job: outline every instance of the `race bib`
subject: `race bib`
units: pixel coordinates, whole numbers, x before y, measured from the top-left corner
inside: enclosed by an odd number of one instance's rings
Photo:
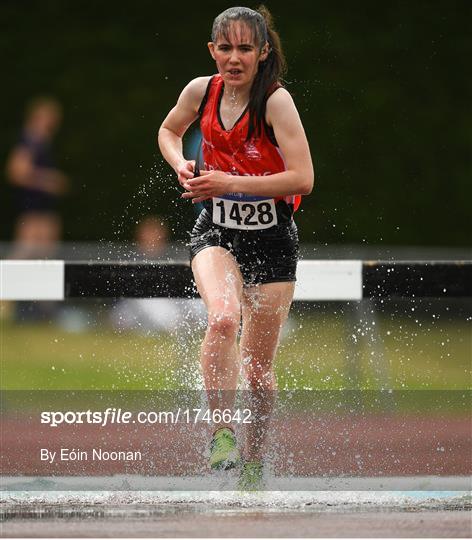
[[[273,199],[265,199],[252,201],[242,200],[236,200],[213,197],[213,223],[229,228],[245,230],[257,230],[270,228],[278,223],[275,203]]]

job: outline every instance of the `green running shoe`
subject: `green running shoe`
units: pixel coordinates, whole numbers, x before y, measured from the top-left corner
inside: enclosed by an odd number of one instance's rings
[[[215,470],[227,470],[235,467],[240,464],[241,459],[239,451],[236,445],[236,437],[232,430],[228,428],[219,428],[214,434],[210,446],[210,467]]]
[[[254,461],[252,462],[245,462],[241,471],[238,483],[238,489],[246,491],[258,491],[264,488],[263,473],[263,463],[259,461]]]

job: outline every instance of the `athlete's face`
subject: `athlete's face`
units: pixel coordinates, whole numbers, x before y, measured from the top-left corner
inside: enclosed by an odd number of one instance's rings
[[[266,43],[261,50],[258,44],[254,42],[254,37],[249,27],[244,22],[236,21],[232,23],[226,36],[220,35],[215,42],[210,42],[208,46],[211,54],[216,63],[218,71],[222,76],[226,84],[236,87],[243,87],[247,85],[251,85],[257,73],[259,62],[266,60],[268,53],[268,44]]]

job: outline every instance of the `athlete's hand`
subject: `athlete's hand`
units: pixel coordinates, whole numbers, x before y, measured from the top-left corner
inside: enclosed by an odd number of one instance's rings
[[[195,160],[185,161],[181,162],[175,170],[177,177],[178,181],[182,187],[186,187],[183,185],[190,179],[194,178]]]
[[[192,199],[192,203],[196,203],[227,193],[231,191],[230,184],[230,176],[224,172],[216,170],[212,171],[200,170],[200,176],[189,180],[182,184],[187,191],[180,196],[183,198]]]

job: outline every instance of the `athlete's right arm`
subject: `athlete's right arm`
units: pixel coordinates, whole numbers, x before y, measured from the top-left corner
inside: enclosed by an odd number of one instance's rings
[[[178,177],[178,181],[182,184],[188,179],[193,178],[194,162],[185,159],[183,155],[182,144],[182,138],[189,127],[195,120],[198,116],[198,111],[206,90],[210,77],[200,77],[191,81],[184,89],[179,97],[176,105],[169,113],[163,122],[159,130],[158,137],[158,142],[160,150],[164,158],[175,171]]]

